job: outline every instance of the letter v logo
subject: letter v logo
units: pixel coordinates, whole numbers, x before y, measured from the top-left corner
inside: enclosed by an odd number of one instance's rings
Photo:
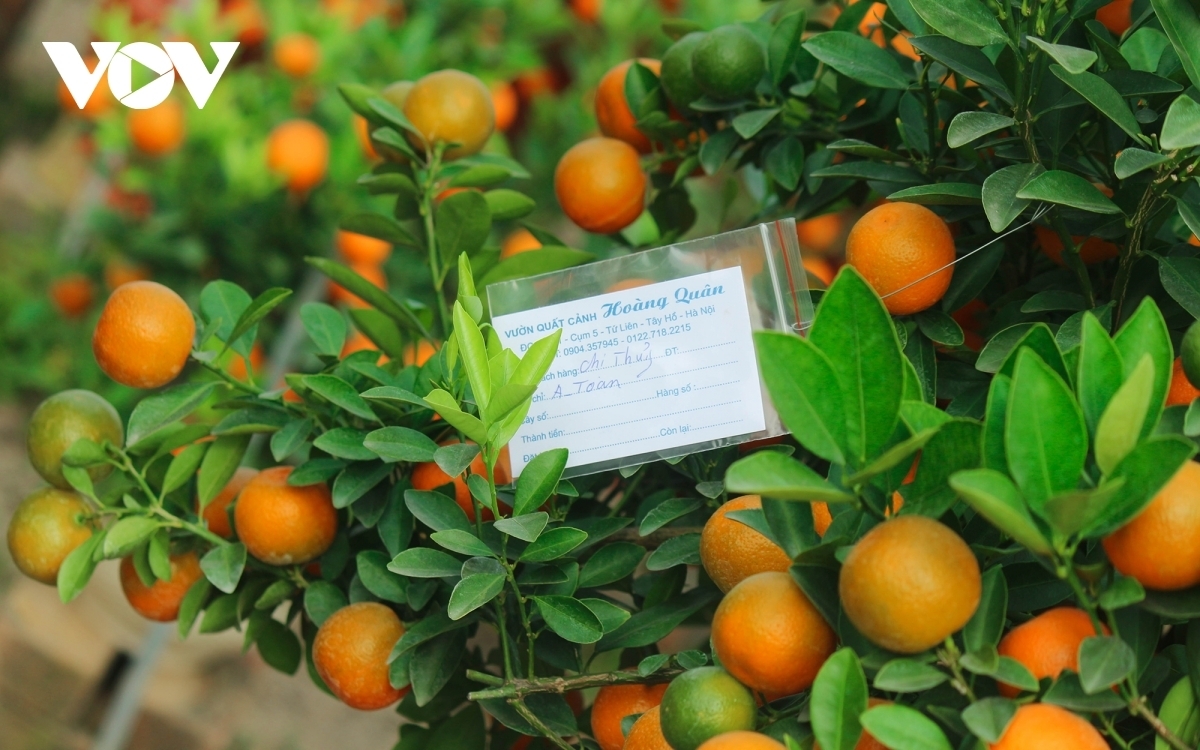
[[[93,71],[89,72],[86,65],[73,43],[66,42],[44,42],[43,44],[77,106],[83,110],[120,46],[120,42],[92,42],[91,46],[98,59],[98,63]]]

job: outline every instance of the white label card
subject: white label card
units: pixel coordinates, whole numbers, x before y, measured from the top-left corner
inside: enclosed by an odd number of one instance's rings
[[[493,323],[504,345],[521,355],[537,340],[563,328],[559,351],[534,396],[530,413],[509,445],[514,477],[538,453],[563,446],[569,450],[568,469],[765,430],[765,418],[749,314],[741,268],[734,267],[496,317]]]

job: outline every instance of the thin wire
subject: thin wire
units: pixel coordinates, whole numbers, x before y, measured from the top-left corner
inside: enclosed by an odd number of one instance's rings
[[[1051,209],[1049,205],[1043,204],[1027,222],[1010,229],[977,248],[957,258],[951,262],[902,287],[882,296],[885,299],[923,282],[946,269],[1003,239],[1009,235],[1021,230],[1031,225]]]

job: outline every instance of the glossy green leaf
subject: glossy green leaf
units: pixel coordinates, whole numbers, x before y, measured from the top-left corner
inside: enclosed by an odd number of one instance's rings
[[[836,374],[830,361],[811,341],[789,334],[763,331],[755,334],[755,343],[762,375],[775,406],[785,424],[801,444],[818,456],[834,463],[845,463],[846,441],[846,418],[840,390],[831,387],[836,381]]]
[[[1032,351],[1025,350],[1018,355],[1008,407],[1005,429],[1005,447],[1008,465],[1014,479],[1035,512],[1040,512],[1051,495],[1073,489],[1078,485],[1088,450],[1088,437],[1082,414],[1071,393],[1062,379]]]
[[[583,602],[568,596],[559,596],[536,596],[532,597],[548,627],[569,642],[583,644],[596,643],[604,634],[604,628],[600,620]]]
[[[513,515],[520,516],[533,512],[548,500],[557,486],[568,459],[568,452],[564,447],[541,452],[527,463],[517,481]]]
[[[1158,422],[1170,383],[1174,355],[1170,337],[1164,318],[1152,298],[1147,297],[1139,305],[1134,314],[1127,319],[1113,338],[1113,343],[1122,356],[1123,372],[1125,379],[1130,376],[1141,360],[1143,354],[1150,353],[1153,362],[1155,386],[1150,401],[1150,411],[1141,432],[1143,437],[1147,436]]]
[[[369,405],[348,382],[334,375],[319,374],[305,376],[302,381],[305,387],[337,406],[360,418],[376,421],[377,418]]]
[[[1092,50],[1047,42],[1034,36],[1027,36],[1028,41],[1045,52],[1051,57],[1063,68],[1071,74],[1078,74],[1084,72],[1094,64],[1099,56]]]
[[[1136,141],[1141,141],[1141,128],[1125,100],[1108,82],[1093,73],[1085,72],[1072,73],[1060,65],[1051,65],[1050,69],[1054,75],[1066,83],[1099,111],[1115,123],[1125,132]]]
[[[796,500],[838,502],[853,502],[855,497],[827,481],[806,465],[789,456],[773,451],[762,451],[750,455],[735,462],[726,473],[726,486],[729,491],[741,494],[753,494],[784,500]]]
[[[460,620],[467,615],[486,604],[496,597],[503,588],[506,577],[502,574],[485,573],[471,576],[464,578],[457,583],[452,591],[447,609],[447,613],[452,620]]]
[[[1110,636],[1094,636],[1084,640],[1079,647],[1079,675],[1081,684],[1087,694],[1094,694],[1106,689],[1122,680],[1137,668],[1137,658],[1131,647],[1118,637]]]
[[[813,683],[809,709],[814,734],[821,747],[833,750],[853,750],[861,737],[862,727],[860,717],[867,708],[868,688],[863,668],[852,648],[842,648],[829,657],[820,668]]]
[[[1015,194],[1018,198],[1065,205],[1085,211],[1102,214],[1118,214],[1122,211],[1107,197],[1085,178],[1073,173],[1060,170],[1050,170],[1042,173],[1032,179]]]
[[[845,31],[830,31],[812,36],[802,45],[805,51],[843,75],[872,87],[887,89],[904,89],[909,85],[909,79],[894,58],[865,37]]]
[[[990,112],[962,112],[955,116],[950,123],[946,137],[947,145],[954,149],[963,146],[983,136],[996,131],[1013,126],[1016,122],[1013,118]]]
[[[1173,46],[1182,66],[1193,86],[1200,86],[1200,18],[1195,7],[1186,0],[1151,0],[1150,4]]]
[[[892,750],[952,750],[952,746],[940,728],[933,721],[914,709],[897,704],[878,705],[866,711],[861,717],[863,728],[879,741]]]

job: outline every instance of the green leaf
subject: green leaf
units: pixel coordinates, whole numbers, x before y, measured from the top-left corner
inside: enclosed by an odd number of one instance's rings
[[[1182,66],[1193,86],[1200,86],[1200,19],[1195,8],[1186,0],[1151,0],[1150,4],[1173,46]]]
[[[905,89],[909,84],[909,79],[894,58],[888,53],[864,37],[846,31],[830,31],[814,35],[802,44],[803,49],[841,74],[872,87],[887,89]]]
[[[877,689],[889,692],[906,693],[922,692],[933,688],[949,680],[949,675],[933,666],[914,659],[901,658],[891,660],[883,665],[876,674],[873,684]]]
[[[727,490],[741,494],[754,494],[778,499],[835,502],[855,502],[855,497],[827,481],[806,465],[789,456],[773,451],[759,451],[739,460],[730,467],[725,478]]]
[[[288,422],[288,416],[286,412],[275,408],[261,407],[250,407],[236,410],[230,413],[214,426],[211,431],[214,436],[233,435],[249,435],[263,433],[275,433]]]
[[[668,498],[647,512],[639,525],[639,535],[644,537],[651,534],[670,523],[696,510],[702,506],[702,501],[691,498]]]
[[[1114,203],[1083,177],[1069,172],[1057,170],[1043,172],[1031,180],[1017,192],[1016,197],[1020,198],[1070,206],[1085,211],[1102,214],[1118,214],[1122,212]]]
[[[775,22],[767,47],[769,68],[772,82],[777,86],[781,83],[795,63],[799,53],[802,35],[805,25],[805,13],[798,11],[789,14]]]
[[[1040,513],[1051,496],[1077,487],[1088,451],[1088,437],[1082,414],[1066,384],[1043,360],[1031,351],[1025,350],[1018,354],[1005,424],[1005,450],[1010,471],[1034,511]]]
[[[574,643],[586,644],[598,642],[604,634],[604,628],[598,617],[583,603],[569,596],[535,596],[531,599],[537,603],[539,611],[549,628],[567,641]]]
[[[376,458],[376,453],[363,445],[368,432],[346,427],[340,427],[328,431],[317,437],[313,442],[313,447],[335,457],[352,461],[369,461]]]
[[[964,335],[958,323],[948,314],[935,308],[931,309],[916,314],[916,320],[921,332],[933,342],[951,347],[963,345]]]
[[[1174,354],[1166,323],[1152,297],[1146,297],[1113,337],[1113,341],[1122,358],[1124,377],[1128,378],[1139,363],[1143,354],[1149,353],[1153,360],[1155,385],[1150,401],[1151,409],[1141,433],[1142,437],[1147,436],[1158,422],[1170,383]]]
[[[404,494],[405,505],[417,519],[435,531],[440,531],[450,529],[471,530],[471,525],[464,512],[454,499],[437,492],[414,490],[406,490]]]
[[[185,485],[192,478],[199,466],[209,446],[209,443],[194,443],[186,447],[177,455],[172,458],[163,481],[162,494],[168,494]]]
[[[1192,257],[1175,257],[1170,256],[1158,258],[1159,279],[1169,295],[1194,317],[1200,316],[1200,259]]]
[[[56,583],[60,599],[64,604],[73,601],[88,584],[97,564],[96,552],[104,544],[105,532],[101,531],[94,534],[69,553],[63,561],[58,572]]]
[[[918,15],[932,28],[950,38],[965,45],[980,47],[992,44],[1008,44],[1008,38],[997,21],[994,13],[978,0],[957,0],[952,3],[943,3],[936,0],[911,0],[911,5]]]
[[[399,604],[407,603],[407,582],[388,569],[388,558],[383,552],[376,550],[365,550],[356,556],[356,568],[359,579],[371,593],[383,600]]]
[[[653,571],[665,570],[678,565],[697,565],[701,563],[700,554],[700,533],[690,533],[669,539],[661,544],[646,560],[646,566],[648,570]]]
[[[750,139],[755,136],[778,115],[781,109],[776,107],[767,109],[755,110],[744,112],[734,117],[731,123],[734,129],[745,139]]]
[[[1165,150],[1185,149],[1200,145],[1200,104],[1185,93],[1173,101],[1166,114],[1160,139],[1161,148]]]
[[[246,308],[238,319],[230,336],[230,342],[237,342],[244,334],[249,334],[262,319],[291,295],[292,290],[284,288],[271,288],[262,293]]]
[[[411,178],[405,174],[397,172],[388,172],[380,174],[363,174],[356,180],[356,184],[365,188],[370,195],[380,195],[397,194],[412,197],[417,196],[417,189]]]
[[[814,736],[821,746],[830,750],[854,750],[862,733],[861,716],[868,706],[868,687],[862,666],[853,648],[841,648],[828,658],[817,673],[813,684],[809,708]]]
[[[1121,639],[1113,636],[1093,636],[1084,640],[1079,647],[1079,678],[1086,694],[1094,694],[1106,689],[1121,681],[1137,669],[1137,658],[1132,648]]]
[[[182,384],[143,399],[134,408],[128,421],[126,440],[129,447],[135,447],[154,432],[187,416],[203,403],[217,387],[218,383],[214,382]]]
[[[107,529],[103,542],[103,555],[107,560],[125,556],[140,544],[148,539],[159,527],[159,523],[154,519],[143,516],[128,516],[118,521]]]
[[[520,516],[533,512],[548,500],[553,493],[560,479],[568,459],[568,451],[564,447],[541,452],[528,462],[517,481],[513,512],[513,516]]]
[[[245,290],[235,283],[219,279],[205,285],[200,294],[199,311],[202,318],[207,323],[214,326],[213,332],[219,340],[232,344],[236,342],[231,336],[236,322],[251,304],[251,298]],[[237,349],[247,352],[251,341],[237,342]]]
[[[828,358],[807,339],[784,333],[761,331],[754,334],[762,376],[781,419],[801,444],[820,457],[834,463],[845,463],[846,423],[840,392],[829,387],[836,381],[836,374]]]
[[[604,586],[626,578],[636,570],[647,552],[639,545],[627,542],[619,542],[600,547],[582,566],[579,578],[579,587],[583,588]]]
[[[1093,314],[1086,314],[1083,318],[1078,371],[1076,377],[1076,386],[1080,403],[1089,431],[1094,434],[1100,418],[1112,397],[1121,386],[1124,379],[1122,357],[1103,326]]]
[[[271,667],[285,674],[292,675],[298,670],[303,652],[299,639],[287,626],[267,617],[263,622],[255,639],[255,643],[262,658]]]
[[[487,187],[504,181],[510,178],[509,170],[500,166],[488,164],[480,164],[468,168],[454,175],[448,183],[448,187]]]
[[[1078,74],[1084,72],[1094,64],[1098,58],[1097,54],[1091,50],[1064,45],[1050,43],[1033,36],[1028,36],[1027,40],[1049,55],[1063,68],[1071,74]]]
[[[430,538],[439,545],[455,553],[471,556],[482,556],[489,557],[493,556],[492,550],[473,533],[459,529],[449,529],[442,531],[434,532]]]
[[[304,601],[304,607],[305,611],[314,624],[320,627],[326,619],[337,611],[348,605],[348,601],[344,593],[337,587],[328,581],[321,580],[311,582],[305,590]]]
[[[1133,372],[1109,402],[1097,425],[1094,450],[1097,463],[1103,474],[1108,475],[1117,465],[1137,444],[1146,418],[1149,412],[1151,394],[1154,386],[1154,367],[1149,353],[1143,355]]]
[[[308,257],[305,261],[322,272],[332,280],[390,317],[406,330],[414,331],[428,337],[421,322],[410,308],[399,303],[386,292],[344,265],[326,258]]]
[[[386,314],[373,308],[356,308],[349,311],[356,328],[390,358],[402,361],[405,355],[403,338],[399,328],[393,320]]]
[[[1146,598],[1146,591],[1136,579],[1125,577],[1118,577],[1110,586],[1101,593],[1098,599],[1100,606],[1107,611],[1112,612],[1140,603]]]
[[[988,697],[977,701],[966,707],[961,714],[964,723],[971,732],[982,741],[990,743],[998,742],[1017,711],[1018,705],[1015,701],[1000,697]]]
[[[369,405],[348,382],[334,375],[319,374],[304,376],[302,380],[304,386],[325,399],[355,416],[377,422],[377,418]]]
[[[200,566],[206,577],[217,589],[227,594],[234,593],[240,581],[246,563],[247,551],[245,546],[239,543],[217,546],[208,551],[200,560]]]
[[[993,469],[975,469],[956,473],[949,480],[951,485],[964,501],[999,529],[1036,554],[1049,555],[1053,550],[1049,542],[1040,531],[1029,514],[1017,488],[1007,476]]]
[[[341,220],[339,228],[345,231],[356,233],[383,240],[393,244],[412,247],[419,247],[420,243],[398,222],[390,217],[375,212],[367,212],[351,215]]]
[[[186,639],[202,609],[206,603],[212,587],[206,578],[200,577],[188,590],[181,602],[178,618],[177,629],[180,639]]]
[[[451,594],[447,609],[447,613],[451,620],[460,620],[467,615],[486,604],[496,597],[503,588],[505,581],[504,574],[484,573],[463,578],[456,584]]]
[[[436,242],[443,261],[448,263],[455,262],[461,253],[473,254],[479,251],[486,241],[491,228],[491,213],[488,207],[488,202],[482,194],[473,190],[466,190],[445,198],[437,206],[434,213]]]
[[[984,572],[982,576],[982,592],[979,606],[963,629],[964,643],[967,651],[977,651],[983,648],[998,646],[1004,631],[1008,601],[1008,590],[1002,567],[997,565]]]
[[[587,538],[587,534],[579,529],[567,527],[558,527],[544,532],[532,543],[525,550],[520,556],[520,562],[546,562],[557,559],[567,554],[584,542]]]
[[[614,631],[630,619],[631,615],[629,611],[606,600],[597,598],[585,598],[580,600],[599,620],[605,633]]]
[[[947,145],[953,148],[961,147],[983,136],[996,131],[1013,126],[1016,122],[1013,118],[989,112],[962,112],[955,116],[948,128],[946,137]]]
[[[943,733],[933,721],[914,709],[896,704],[878,705],[866,711],[860,718],[863,728],[884,745],[893,750],[952,750],[952,746]],[[929,2],[929,0],[914,0],[914,5],[918,2]]]
[[[847,421],[846,431],[849,463],[859,466],[878,453],[891,437],[897,420],[903,393],[903,372],[902,355],[891,318],[879,297],[853,267],[847,266],[840,272],[822,299],[808,339],[829,358],[841,390]]]
[[[465,472],[480,453],[478,445],[471,443],[453,443],[435,448],[433,458],[434,462],[450,477],[457,477]]]
[[[940,426],[921,431],[908,437],[887,449],[865,467],[844,479],[845,483],[853,487],[863,483],[876,476],[892,469],[909,459],[938,434]]]
[[[1031,181],[1046,171],[1042,165],[1032,163],[1011,165],[994,172],[985,179],[982,189],[982,202],[992,230],[998,233],[1006,229],[1030,204],[1030,200],[1018,198],[1018,193]]]
[[[945,36],[933,35],[916,36],[909,40],[912,45],[966,78],[993,92],[1002,100],[1011,104],[1014,98],[993,62],[981,50]]]
[[[1184,438],[1163,436],[1145,439],[1125,457],[1108,478],[1112,482],[1124,480],[1117,496],[1105,506],[1103,513],[1088,527],[1087,536],[1093,538],[1105,537],[1134,518],[1153,498],[1195,452],[1195,445]]]
[[[497,520],[494,525],[497,531],[530,543],[535,541],[542,533],[549,521],[549,515],[544,512],[534,512]]]
[[[509,189],[488,190],[483,196],[492,221],[503,221],[517,219],[527,215],[536,208],[536,202],[531,198],[520,192]]]
[[[593,261],[596,256],[591,253],[566,247],[554,246],[545,246],[540,249],[524,252],[502,260],[486,272],[478,282],[481,288],[493,284],[542,274],[574,267]]]
[[[981,187],[977,184],[958,182],[943,182],[935,184],[918,186],[897,191],[889,194],[888,199],[892,201],[914,203],[922,205],[978,205],[981,201]]]
[[[1130,147],[1122,150],[1117,156],[1114,163],[1114,173],[1120,179],[1124,180],[1144,170],[1161,164],[1169,160],[1165,155],[1136,148]]]
[[[887,150],[863,140],[849,138],[847,139],[840,139],[826,145],[826,150],[838,151],[877,160],[890,161],[905,161],[903,154]]]
[[[362,497],[386,478],[393,469],[385,463],[374,461],[362,461],[350,464],[335,479],[332,488],[332,503],[335,508],[339,509],[347,507]]]
[[[488,433],[482,422],[477,418],[460,410],[453,396],[443,390],[438,389],[431,392],[425,397],[425,401],[441,416],[449,423],[464,434],[471,440],[479,444],[486,443],[488,439]]]
[[[1054,75],[1066,83],[1099,111],[1115,123],[1135,141],[1142,141],[1141,128],[1125,100],[1115,88],[1101,77],[1089,72],[1072,73],[1059,65],[1051,65],[1050,69]],[[1087,182],[1082,178],[1077,179]],[[1116,213],[1115,210],[1108,213]]]
[[[1168,692],[1158,712],[1158,716],[1165,726],[1190,747],[1194,747],[1200,739],[1200,710],[1194,696],[1194,689],[1189,679],[1185,677],[1176,682]],[[1161,737],[1156,737],[1155,742],[1155,750],[1168,750],[1171,746]]]
[[[463,363],[475,397],[482,407],[486,408],[492,394],[492,384],[487,349],[478,326],[460,303],[456,301],[453,312],[453,323]]]
[[[368,433],[363,440],[362,446],[388,462],[431,462],[438,447],[436,443],[424,434],[410,428],[391,426]]]
[[[794,191],[798,188],[802,175],[804,160],[804,147],[800,140],[794,137],[786,137],[767,150],[764,159],[765,168],[772,178],[789,191]],[[694,170],[695,164],[691,164],[689,169],[676,179],[684,179]]]
[[[401,552],[387,565],[387,569],[394,573],[414,578],[432,578],[457,577],[460,573],[462,566],[459,560],[442,551],[428,548],[414,547]]]
[[[1043,702],[1060,706],[1069,710],[1084,712],[1120,711],[1126,708],[1126,703],[1116,692],[1102,691],[1092,696],[1084,692],[1077,674],[1069,671],[1064,671],[1042,698]]]
[[[635,613],[626,623],[602,638],[595,647],[596,653],[622,648],[635,648],[650,645],[660,640],[694,614],[711,603],[719,596],[713,589],[697,588],[687,593]]]

